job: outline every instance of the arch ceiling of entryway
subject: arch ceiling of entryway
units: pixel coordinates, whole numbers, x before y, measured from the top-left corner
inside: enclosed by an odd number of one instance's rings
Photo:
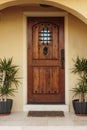
[[[80,19],[87,24],[87,0],[82,1],[82,0],[77,1],[79,0],[73,0],[72,2],[69,0],[0,0],[0,9],[5,9],[3,8],[9,7],[15,5],[25,4],[29,3],[36,4],[46,4],[54,6],[62,9],[74,15]]]

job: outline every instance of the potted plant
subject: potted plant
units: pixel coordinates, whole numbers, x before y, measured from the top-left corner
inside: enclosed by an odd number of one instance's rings
[[[17,90],[20,82],[19,77],[17,77],[17,74],[19,70],[19,67],[15,65],[13,65],[13,58],[8,58],[10,59],[2,58],[4,59],[0,59],[0,114],[9,114],[11,113],[11,109],[12,107],[13,101],[12,99],[8,99],[7,97],[12,96],[14,96],[14,93],[18,91],[15,90]]]
[[[77,74],[78,74],[79,78],[77,83],[75,87],[71,89],[73,90],[70,91],[73,91],[74,95],[73,97],[79,96],[79,99],[75,99],[73,100],[73,104],[74,110],[76,115],[87,115],[87,59],[85,58],[81,58],[77,57],[75,61],[74,59],[74,69],[73,67],[72,73]]]

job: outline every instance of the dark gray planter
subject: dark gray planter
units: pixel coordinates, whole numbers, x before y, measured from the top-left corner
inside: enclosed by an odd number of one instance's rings
[[[10,114],[11,113],[12,103],[13,105],[13,100],[11,99],[7,99],[7,101],[0,101],[0,114]]]
[[[77,99],[72,101],[74,110],[75,112],[75,114],[80,115],[87,115],[87,102],[79,102],[79,100]]]

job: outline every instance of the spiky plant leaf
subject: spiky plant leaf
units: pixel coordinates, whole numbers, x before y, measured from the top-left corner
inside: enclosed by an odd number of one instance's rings
[[[20,79],[21,78],[17,77],[18,70],[19,72],[19,67],[15,65],[13,65],[12,61],[13,63],[13,58],[8,58],[10,59],[3,58],[5,59],[0,59],[0,73],[3,73],[4,70],[5,74],[5,78],[3,82],[2,80],[2,76],[0,76],[0,83],[4,82],[3,83],[3,86],[0,87],[0,95],[3,96],[3,95],[10,96],[10,95],[13,96],[17,89],[20,83]]]
[[[87,95],[87,59],[85,58],[79,58],[79,56],[75,59],[77,60],[73,60],[74,62],[74,66],[72,70],[72,73],[77,74],[78,72],[79,80],[78,78],[78,82],[76,86],[77,87],[72,88],[71,92],[72,90],[74,94],[73,98],[74,97],[78,96],[76,95],[81,95],[83,101],[85,98],[86,93]]]
[[[81,58],[77,57],[76,60],[72,60],[74,61],[74,68],[72,69],[72,73],[83,73],[81,72],[87,73],[87,59],[85,58]]]

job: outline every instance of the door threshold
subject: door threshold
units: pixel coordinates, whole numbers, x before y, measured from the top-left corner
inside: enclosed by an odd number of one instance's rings
[[[52,104],[54,105],[51,104],[47,105],[49,104],[44,105],[46,104],[37,104],[39,105],[35,104],[26,104],[25,106],[24,104],[23,111],[63,111],[68,112],[69,110],[69,106],[65,104]]]
[[[63,104],[64,106],[65,102],[30,102],[26,104],[29,105],[33,105],[31,104],[39,105],[37,104],[42,105],[58,105]]]

